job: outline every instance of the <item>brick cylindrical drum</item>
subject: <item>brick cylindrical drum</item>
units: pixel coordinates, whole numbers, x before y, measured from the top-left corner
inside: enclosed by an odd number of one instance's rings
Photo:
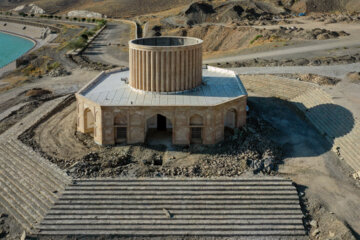
[[[202,84],[202,39],[186,37],[154,37],[152,38],[146,38],[136,39],[129,42],[129,56],[130,75],[129,84],[134,88],[145,91],[160,92],[178,92],[192,89]]]

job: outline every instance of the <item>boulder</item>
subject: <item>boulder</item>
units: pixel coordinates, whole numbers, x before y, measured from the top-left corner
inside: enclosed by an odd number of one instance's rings
[[[74,10],[67,13],[68,18],[69,17],[75,17],[92,18],[106,18],[107,16],[97,12],[95,12],[84,10]]]
[[[28,4],[24,5],[21,5],[13,9],[12,10],[12,11],[17,12],[22,12],[28,14],[43,14],[47,13],[41,8],[34,4]]]

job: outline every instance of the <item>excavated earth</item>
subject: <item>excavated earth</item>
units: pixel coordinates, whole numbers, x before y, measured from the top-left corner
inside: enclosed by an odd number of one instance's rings
[[[281,149],[267,138],[267,134],[271,134],[271,128],[261,120],[253,116],[249,117],[247,127],[236,132],[225,141],[214,146],[196,146],[187,147],[175,146],[170,148],[163,145],[152,146],[148,145],[120,145],[113,147],[103,147],[95,144],[91,136],[76,132],[76,105],[74,103],[57,113],[36,128],[29,131],[21,136],[21,140],[31,146],[45,157],[66,171],[70,175],[77,178],[126,176],[133,177],[172,176],[197,177],[238,176],[249,170],[259,173],[273,174],[276,164],[281,158]]]

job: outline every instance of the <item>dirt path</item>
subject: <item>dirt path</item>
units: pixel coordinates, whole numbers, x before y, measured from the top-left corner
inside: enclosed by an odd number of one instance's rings
[[[315,66],[290,66],[268,67],[246,67],[232,68],[229,70],[233,70],[240,74],[277,74],[290,73],[305,74],[309,73],[338,78],[344,78],[348,72],[354,72],[360,70],[360,63],[354,63],[356,64],[337,65]]]
[[[256,53],[246,54],[238,54],[230,56],[211,58],[204,61],[204,63],[211,64],[209,63],[228,62],[240,61],[247,60],[257,58],[261,58],[283,56],[290,56],[293,58],[298,54],[303,54],[307,52],[309,53],[322,50],[327,50],[339,48],[352,47],[359,47],[360,45],[359,39],[360,35],[360,24],[346,24],[342,23],[330,24],[325,25],[324,23],[310,21],[308,20],[302,20],[304,24],[277,25],[271,26],[260,26],[257,28],[265,28],[269,29],[278,28],[281,26],[287,27],[294,26],[306,29],[323,28],[334,31],[345,31],[351,34],[349,36],[338,39],[326,40],[318,41],[320,40],[307,41],[303,43],[293,46],[289,46],[279,49]]]
[[[276,134],[273,134],[272,140],[283,146],[284,156],[283,164],[279,166],[279,174],[285,177],[288,177],[298,184],[304,191],[311,204],[315,201],[319,201],[321,205],[325,207],[328,212],[332,212],[355,232],[355,237],[360,235],[360,213],[356,210],[360,208],[360,185],[349,177],[351,170],[345,163],[340,161],[334,153],[330,151],[332,146],[326,143],[316,131],[304,121],[300,119],[294,111],[288,107],[287,103],[281,100],[269,98],[257,97],[250,97],[249,102],[250,108],[256,109],[257,114],[259,114],[276,129]],[[328,217],[322,215],[321,222],[326,225],[329,220]],[[328,236],[326,231],[323,239]],[[272,112],[267,110],[272,108]]]

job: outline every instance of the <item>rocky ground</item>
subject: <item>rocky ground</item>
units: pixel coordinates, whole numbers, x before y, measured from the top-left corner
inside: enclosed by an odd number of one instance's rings
[[[329,211],[321,202],[316,199],[308,198],[303,191],[301,186],[296,186],[299,192],[300,204],[302,208],[304,215],[304,224],[307,231],[309,235],[309,239],[328,239],[355,240],[357,239],[353,234],[349,228],[335,216],[333,212]]]
[[[295,79],[301,81],[309,82],[317,84],[323,86],[321,85],[326,85],[331,86],[335,85],[341,81],[341,79],[332,77],[323,76],[315,74],[279,74],[280,76],[291,79]]]
[[[360,72],[352,72],[347,74],[347,78],[353,83],[360,84]]]
[[[219,63],[215,66],[228,68],[237,67],[257,67],[280,66],[317,66],[324,65],[345,64],[349,64],[353,63],[360,62],[360,53],[355,53],[350,56],[349,55],[333,56],[328,56],[309,58],[292,58],[274,59],[256,58],[251,60],[235,62]]]
[[[23,233],[22,229],[14,218],[10,215],[8,213],[0,204],[0,239],[13,240],[20,239]]]
[[[77,178],[126,176],[139,177],[168,176],[201,177],[232,176],[238,176],[249,170],[259,173],[273,174],[276,164],[281,158],[281,150],[272,142],[265,137],[272,131],[264,122],[254,116],[249,117],[247,127],[238,131],[226,141],[215,146],[199,146],[183,147],[177,146],[169,149],[165,146],[134,145],[110,147],[102,147],[95,144],[90,136],[76,132],[76,105],[72,104],[56,114],[35,129],[21,136],[22,141],[30,145],[37,151],[64,170],[70,175]],[[57,127],[61,125],[61,130]]]

